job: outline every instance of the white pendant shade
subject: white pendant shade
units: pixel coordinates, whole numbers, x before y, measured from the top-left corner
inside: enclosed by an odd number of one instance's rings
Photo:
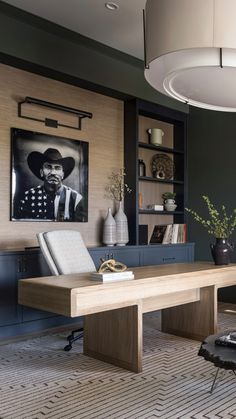
[[[236,0],[147,0],[145,12],[146,44],[146,61],[145,78],[155,89],[178,100],[203,108],[223,111],[236,112]]]

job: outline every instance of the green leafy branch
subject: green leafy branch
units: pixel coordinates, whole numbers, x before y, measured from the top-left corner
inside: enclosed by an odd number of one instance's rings
[[[218,238],[229,238],[232,233],[236,227],[236,209],[229,215],[227,214],[226,209],[224,205],[222,205],[220,210],[217,210],[215,206],[210,201],[208,196],[203,195],[202,197],[205,202],[207,206],[209,217],[208,219],[204,219],[195,211],[186,207],[186,211],[190,213],[193,217],[195,221],[199,222],[201,225],[207,229],[208,233]]]

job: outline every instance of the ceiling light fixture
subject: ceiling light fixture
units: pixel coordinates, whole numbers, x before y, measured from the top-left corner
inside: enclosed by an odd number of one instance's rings
[[[120,9],[119,8],[119,7],[116,3],[112,2],[107,2],[106,1],[105,6],[108,10],[112,10],[112,11]]]
[[[145,68],[145,77],[152,87],[164,94],[191,105],[212,110],[236,112],[236,0],[147,0],[144,15]]]

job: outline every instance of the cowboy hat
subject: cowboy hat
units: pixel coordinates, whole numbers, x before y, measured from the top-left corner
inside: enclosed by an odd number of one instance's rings
[[[62,165],[64,173],[64,179],[70,175],[74,168],[75,164],[75,160],[71,157],[67,157],[63,158],[59,151],[57,149],[49,148],[43,153],[36,151],[31,152],[28,156],[27,161],[28,165],[30,169],[33,173],[36,176],[41,179],[40,169],[42,169],[44,163],[46,162],[56,164],[56,163]]]

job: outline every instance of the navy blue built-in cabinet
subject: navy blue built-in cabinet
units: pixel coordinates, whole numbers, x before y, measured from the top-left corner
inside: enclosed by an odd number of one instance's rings
[[[168,263],[191,262],[194,260],[194,243],[184,243],[186,244],[154,245],[114,247],[101,247],[90,249],[90,253],[97,267],[99,266],[101,258],[106,259],[114,258],[124,263],[129,267],[153,265],[156,265]]]
[[[5,251],[0,252],[0,339],[40,331],[51,328],[77,323],[81,319],[77,318],[73,319],[51,313],[22,306],[17,303],[18,279],[45,276],[51,275],[49,269],[40,250],[36,249],[21,251]],[[125,263],[129,267],[169,263],[186,262],[192,262],[194,259],[194,243],[184,243],[186,244],[142,246],[104,247],[89,248],[89,251],[97,268],[100,263],[100,258],[105,259],[114,258],[118,261]]]

